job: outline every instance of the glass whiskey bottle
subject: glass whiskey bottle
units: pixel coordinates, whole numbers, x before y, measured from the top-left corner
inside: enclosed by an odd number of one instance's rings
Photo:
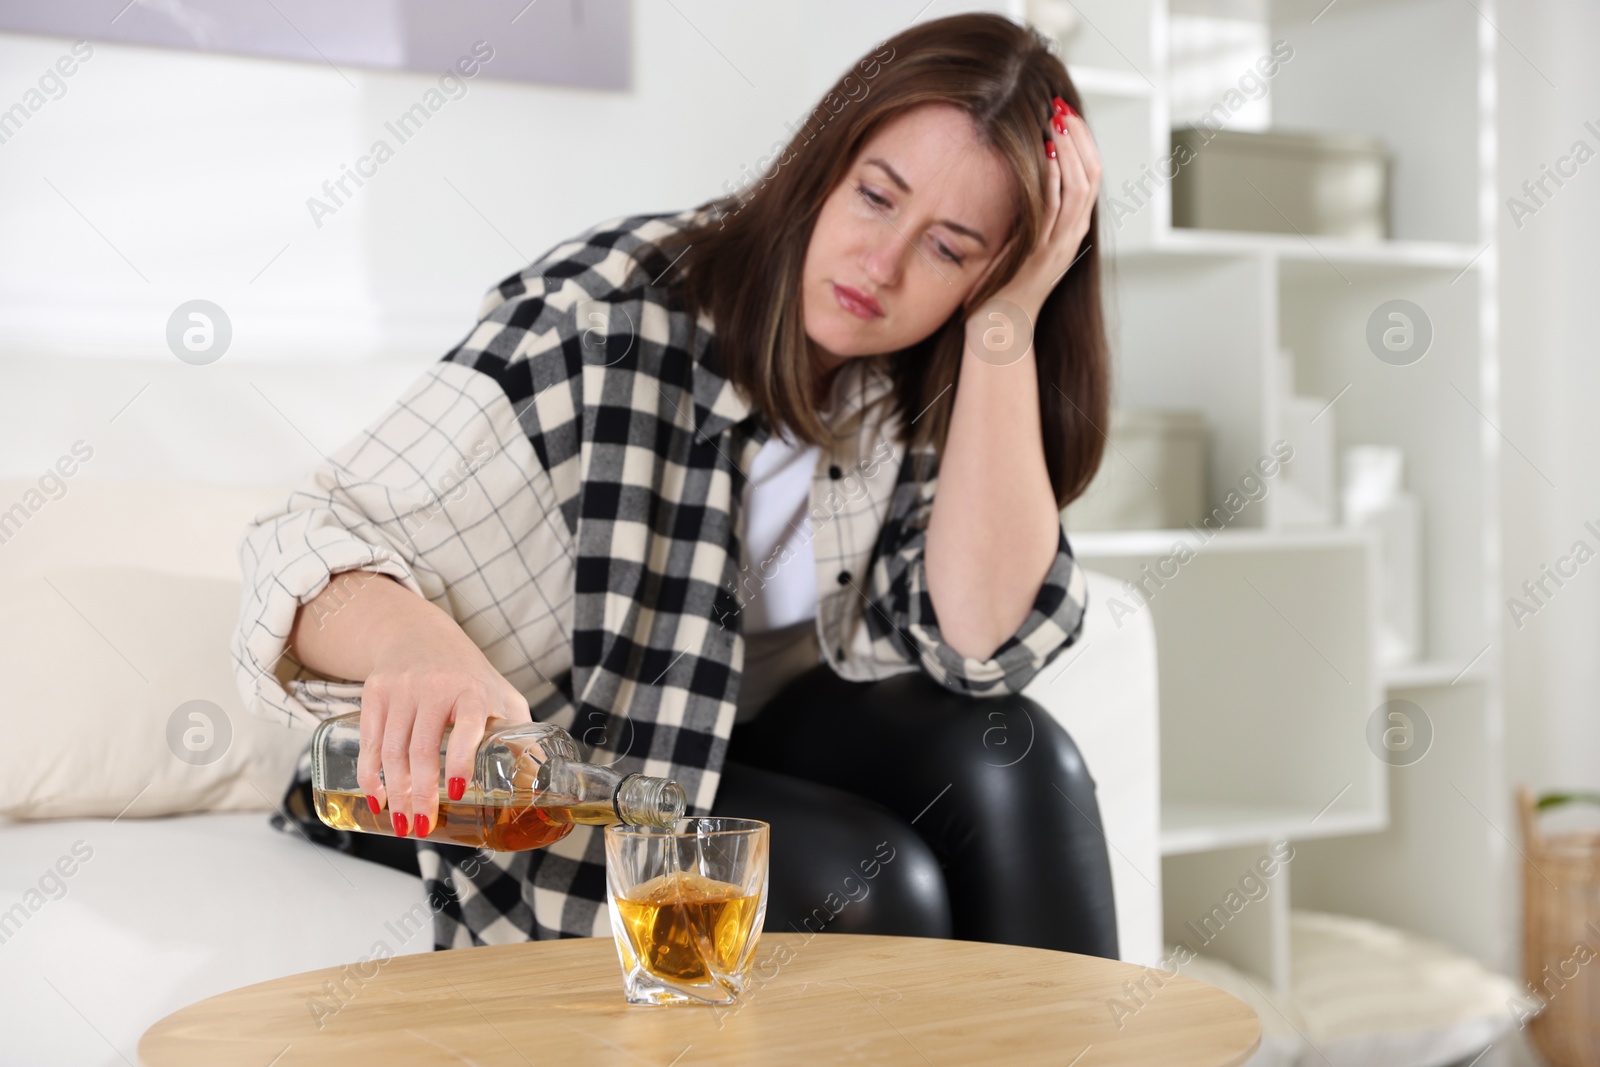
[[[437,823],[425,839],[508,852],[546,847],[566,837],[579,824],[629,823],[671,829],[683,816],[687,801],[681,785],[671,780],[584,762],[573,738],[557,724],[537,722],[515,722],[491,716],[475,755],[472,775],[461,801],[448,799],[444,759],[454,724],[446,725],[440,748],[440,774]],[[389,815],[373,813],[357,780],[360,737],[360,711],[324,719],[316,728],[311,743],[313,802],[319,819],[333,828],[396,836]]]

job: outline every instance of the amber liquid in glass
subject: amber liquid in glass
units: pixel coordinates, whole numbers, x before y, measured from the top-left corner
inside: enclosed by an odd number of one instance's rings
[[[578,823],[602,824],[619,821],[613,811],[605,805],[501,805],[439,800],[437,822],[426,839],[502,851],[517,851],[546,847],[566,837]],[[363,794],[313,789],[313,798],[319,816],[334,828],[379,833],[394,837],[392,815],[386,810],[374,815]]]
[[[696,982],[710,980],[701,944],[711,948],[716,972],[727,975],[736,966],[752,934],[760,897],[746,894],[742,887],[704,877],[692,871],[674,870],[635,886],[626,897],[615,901],[633,951],[645,969],[665,980]]]

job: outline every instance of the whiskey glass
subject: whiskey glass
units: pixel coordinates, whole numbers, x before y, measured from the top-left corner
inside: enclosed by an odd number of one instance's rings
[[[681,818],[671,829],[616,823],[605,828],[608,909],[622,969],[625,1000],[635,1005],[732,1004],[747,988],[767,905],[770,825],[761,820],[705,816]]]

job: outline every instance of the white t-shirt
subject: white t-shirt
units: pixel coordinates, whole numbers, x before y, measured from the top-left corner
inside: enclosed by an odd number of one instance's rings
[[[819,447],[800,446],[789,437],[774,433],[757,453],[744,488],[738,532],[741,549],[741,615],[745,644],[745,661],[737,702],[736,723],[753,718],[770,696],[800,672],[824,660],[814,631],[818,594],[810,524],[810,493]]]
[[[810,492],[819,446],[800,447],[792,439],[774,433],[758,452],[748,472],[749,479],[744,489],[740,520],[742,621],[744,634],[777,629],[806,618],[814,618],[818,601],[814,555],[811,547]],[[788,556],[780,550],[787,544]]]

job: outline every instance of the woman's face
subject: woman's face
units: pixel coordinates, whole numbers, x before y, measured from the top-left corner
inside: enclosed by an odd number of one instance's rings
[[[971,119],[956,107],[940,103],[924,105],[901,114],[863,144],[845,177],[824,202],[809,242],[802,274],[802,308],[817,375],[830,375],[845,359],[893,352],[924,339],[948,319],[986,274],[1007,235],[1009,173],[998,154],[978,141]]]

